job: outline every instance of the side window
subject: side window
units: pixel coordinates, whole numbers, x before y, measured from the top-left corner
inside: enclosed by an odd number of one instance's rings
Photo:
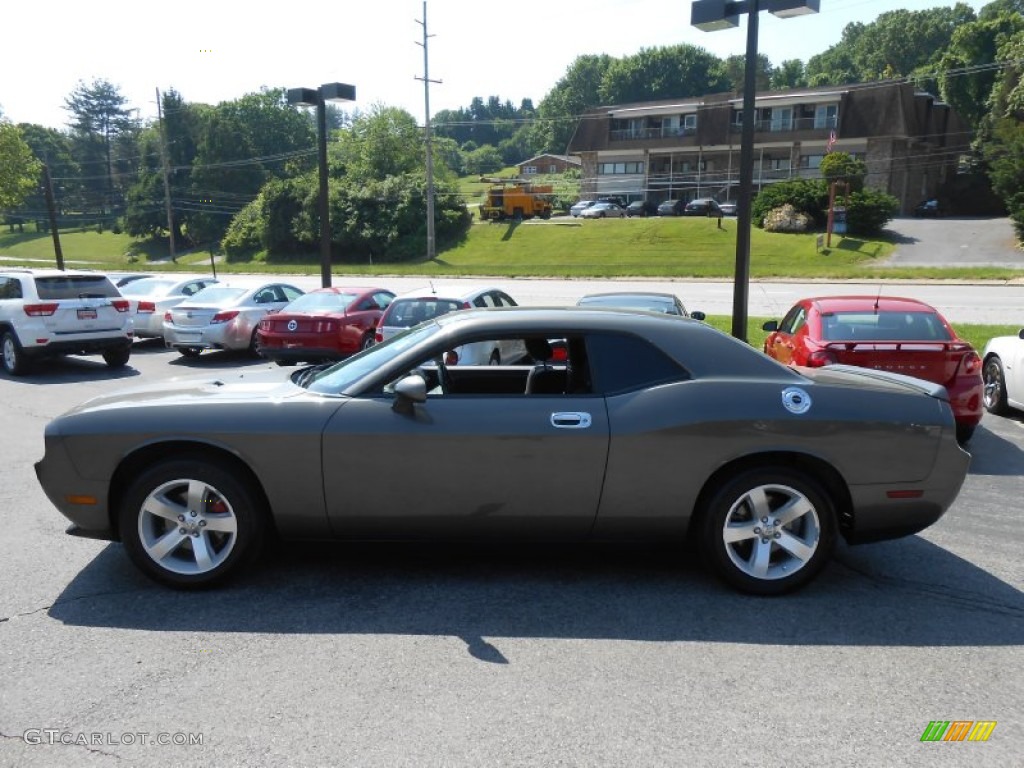
[[[478,307],[493,308],[495,305],[493,297],[490,293],[486,293],[474,300],[473,304]]]
[[[586,344],[594,390],[608,395],[690,378],[688,372],[663,352],[645,340],[635,336],[624,334],[596,334],[587,337]]]
[[[497,290],[495,293],[496,306],[513,307],[517,306],[516,302],[509,296],[503,292]]]
[[[279,298],[278,301],[285,301],[289,302],[294,300],[303,295],[302,292],[290,286],[284,285],[282,286],[278,286],[278,293],[282,294],[283,298]]]
[[[9,278],[0,278],[0,300],[15,298],[12,296],[13,280]]]
[[[796,333],[806,322],[806,311],[803,306],[799,305],[792,309],[783,320],[779,327],[779,331],[790,334]]]
[[[375,294],[374,298],[380,308],[385,309],[389,306],[394,297],[390,294],[381,292]]]

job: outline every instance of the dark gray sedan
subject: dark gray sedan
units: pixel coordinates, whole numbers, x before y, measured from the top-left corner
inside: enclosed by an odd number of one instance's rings
[[[134,563],[155,580],[174,587],[196,587],[220,580],[251,562],[270,533],[289,539],[683,540],[691,536],[717,573],[736,588],[756,594],[779,594],[808,582],[827,561],[839,534],[855,544],[912,534],[934,523],[956,498],[970,458],[957,444],[952,412],[942,386],[885,372],[839,366],[799,371],[780,365],[749,346],[695,320],[668,315],[587,308],[458,311],[426,322],[333,366],[214,375],[143,386],[93,400],[53,420],[45,430],[45,456],[35,467],[42,487],[79,536],[120,540]],[[445,353],[466,343],[521,339],[530,356],[523,365],[447,366]]]

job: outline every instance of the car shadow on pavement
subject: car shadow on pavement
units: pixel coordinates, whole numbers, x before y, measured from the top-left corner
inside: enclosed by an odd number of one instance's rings
[[[274,365],[271,361],[264,358],[258,357],[247,351],[214,350],[202,352],[199,357],[186,357],[175,352],[175,357],[168,361],[169,365],[198,370],[231,368]]]
[[[110,368],[99,356],[89,357],[63,356],[32,361],[30,368],[26,374],[14,377],[4,374],[0,374],[10,381],[42,385],[50,385],[123,379],[127,380],[140,375],[139,371],[132,367],[130,359],[126,366],[118,368]]]
[[[973,455],[968,473],[973,475],[1010,476],[1024,477],[1024,451],[1018,446],[988,429],[982,423],[976,430],[966,448]]]
[[[864,547],[839,547],[836,558],[809,587],[785,597],[759,598],[738,594],[718,582],[694,559],[682,559],[677,549],[642,547],[551,546],[524,548],[392,544],[286,545],[264,560],[256,570],[223,588],[189,593],[160,588],[132,569],[119,544],[107,546],[68,586],[48,611],[50,617],[68,625],[175,632],[426,635],[460,637],[473,657],[493,663],[508,663],[500,639],[524,637],[653,641],[688,641],[778,645],[889,646],[1008,646],[1024,644],[1024,593],[985,571],[918,536]]]

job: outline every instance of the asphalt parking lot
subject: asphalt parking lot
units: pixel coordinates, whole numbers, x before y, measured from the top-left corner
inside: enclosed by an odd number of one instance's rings
[[[0,765],[350,765],[371,766],[706,765],[711,766],[1018,765],[1023,736],[1024,569],[1017,532],[1024,460],[1024,418],[986,417],[971,444],[974,460],[961,496],[940,522],[916,537],[856,548],[843,547],[818,582],[784,599],[758,599],[731,593],[694,562],[671,549],[419,547],[359,544],[278,547],[255,574],[225,589],[188,594],[155,587],[131,567],[119,545],[66,537],[64,521],[40,491],[31,466],[41,456],[43,425],[72,404],[131,382],[270,367],[244,355],[214,352],[193,362],[146,341],[137,344],[129,369],[114,372],[92,359],[50,360],[25,379],[0,378],[6,426],[0,448],[5,480],[0,489],[5,522],[0,551]],[[922,732],[932,720],[997,721],[985,743],[921,743]],[[399,483],[402,467],[387,467]]]

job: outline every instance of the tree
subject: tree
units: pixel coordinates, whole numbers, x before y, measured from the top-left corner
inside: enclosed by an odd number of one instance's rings
[[[24,140],[29,146],[33,155],[47,165],[55,197],[58,215],[66,207],[81,208],[81,170],[73,155],[72,141],[65,132],[35,124],[22,123],[17,126]],[[19,209],[10,213],[7,218],[9,223],[21,225],[25,221],[46,219],[47,213],[44,190],[41,185],[37,185],[24,199]]]
[[[807,85],[804,63],[798,59],[789,59],[784,61],[772,71],[770,86],[771,90],[781,90],[804,87]]]
[[[843,182],[849,185],[851,191],[858,191],[863,189],[865,178],[867,174],[867,167],[865,162],[845,152],[830,152],[821,161],[820,170],[827,183],[838,182]]]
[[[732,91],[742,93],[744,89],[746,59],[746,55],[734,55],[729,57],[721,64],[721,74],[728,82]],[[757,54],[756,78],[756,91],[766,91],[771,88],[774,75],[774,71],[770,61],[764,54]]]
[[[539,104],[540,121],[536,125],[531,142],[535,154],[546,151],[564,153],[582,114],[588,110],[601,104],[600,88],[605,74],[615,60],[611,56],[603,54],[578,56]]]
[[[807,61],[806,71],[808,83],[813,86],[863,82],[907,76],[938,69],[940,56],[948,46],[956,29],[977,19],[974,12],[967,4],[961,2],[952,7],[939,7],[922,11],[896,10],[881,14],[871,24],[851,23],[844,28],[840,42]]]
[[[92,202],[103,211],[111,210],[119,201],[118,191],[115,187],[115,151],[116,139],[123,134],[133,135],[138,127],[138,122],[126,106],[127,101],[115,85],[104,79],[96,79],[90,84],[79,81],[77,88],[65,100],[65,107],[71,114],[72,135],[76,144],[79,162],[86,167],[86,176],[102,177],[92,170],[102,168],[105,178],[105,189],[93,184],[86,184],[86,188],[97,195]]]
[[[997,59],[1004,64],[1001,75],[993,89],[990,101],[991,108],[978,143],[980,153],[988,167],[993,189],[1004,202],[1014,223],[1019,239],[1024,239],[1024,65],[1024,31],[1005,42],[997,51]]]
[[[33,155],[30,147],[24,140],[19,129],[6,120],[0,119],[0,210],[17,207],[38,186],[41,164]]]
[[[684,98],[728,90],[729,84],[724,72],[721,60],[703,49],[692,45],[682,44],[675,46],[641,49],[637,54],[613,61],[604,74],[599,92],[602,104],[619,104],[671,98]]]
[[[998,73],[994,68],[982,66],[995,62],[998,48],[1017,33],[1024,29],[1024,16],[1016,12],[1005,12],[997,15],[986,14],[984,18],[958,27],[954,32],[949,46],[940,59],[940,86],[943,97],[971,126],[978,126],[988,110],[988,103]]]

